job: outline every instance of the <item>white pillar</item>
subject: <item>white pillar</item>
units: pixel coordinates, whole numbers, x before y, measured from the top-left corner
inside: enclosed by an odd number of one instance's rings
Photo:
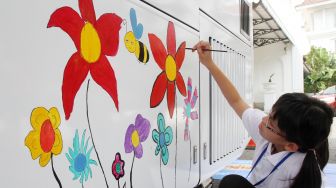
[[[268,83],[263,83],[264,93],[264,112],[269,113],[271,110],[273,105],[277,99],[276,92],[276,83],[270,82],[266,82]]]

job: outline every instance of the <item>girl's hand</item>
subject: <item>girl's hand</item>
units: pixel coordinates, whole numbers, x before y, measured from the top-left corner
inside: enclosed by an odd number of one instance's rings
[[[194,46],[192,51],[195,52],[193,51],[197,50],[199,57],[200,62],[205,66],[208,68],[213,63],[211,53],[211,51],[204,51],[204,49],[211,49],[211,47],[209,43],[204,41],[200,41]]]

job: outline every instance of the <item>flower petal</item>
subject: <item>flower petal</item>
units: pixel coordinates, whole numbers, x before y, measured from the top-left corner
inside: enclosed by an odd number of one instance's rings
[[[49,120],[48,114],[49,112],[43,107],[36,107],[38,108],[34,108],[31,114],[30,121],[31,124],[33,129],[36,130],[40,131],[42,125],[48,118]]]
[[[165,166],[168,162],[169,158],[169,154],[168,149],[166,145],[165,144],[162,148],[161,154],[162,158],[162,161]]]
[[[154,108],[159,105],[162,101],[166,92],[167,84],[167,77],[165,73],[166,72],[160,72],[162,73],[158,75],[154,83],[151,94],[150,99],[150,107],[153,108]]]
[[[114,176],[117,181],[119,178],[119,176],[116,170],[116,167],[117,163],[115,160],[112,165],[112,168],[111,168],[113,176]]]
[[[171,56],[175,57],[176,51],[176,41],[175,30],[173,22],[169,21],[168,26],[167,33],[167,37],[166,42],[167,40],[167,46],[168,54],[173,55]]]
[[[192,113],[191,111],[191,119],[193,120],[198,119],[198,115],[197,111],[193,111]]]
[[[95,25],[95,27],[100,37],[100,41],[102,46],[102,50],[103,54],[111,56],[115,56],[117,53],[119,45],[119,32],[121,28],[122,19],[117,15],[112,13],[106,13],[101,16],[97,21]]]
[[[89,164],[92,164],[97,166],[98,165],[96,161],[92,159],[90,159]]]
[[[124,143],[125,152],[128,153],[132,152],[133,151],[133,147],[132,140],[131,141],[132,134],[135,129],[134,125],[132,124],[127,128],[126,133]]]
[[[180,72],[178,72],[177,75],[176,79],[176,83],[177,87],[181,94],[182,95],[185,97],[187,95],[186,90],[186,89],[185,85],[184,80]]]
[[[171,127],[169,126],[168,126],[165,131],[164,133],[165,137],[165,143],[167,146],[171,144],[173,139],[173,132]]]
[[[73,109],[74,99],[81,85],[85,79],[88,73],[89,69],[88,63],[85,62],[81,57],[78,52],[74,54],[73,54],[71,58],[69,60],[65,68],[63,77],[62,94],[63,106],[65,115],[65,119],[68,120]]]
[[[143,148],[141,143],[135,148],[134,149],[134,153],[136,158],[140,159],[143,155]]]
[[[87,138],[84,148],[84,153],[87,153],[88,142],[90,138],[91,137]]]
[[[161,149],[160,145],[158,144],[155,150],[155,155],[158,155]]]
[[[41,167],[42,167],[46,166],[49,162],[51,158],[51,153],[50,152],[48,153],[42,153],[41,158],[40,156],[39,163]]]
[[[61,153],[63,145],[61,133],[59,129],[56,129],[55,132],[55,139],[54,144],[51,151],[53,154],[57,155]]]
[[[40,144],[40,136],[39,131],[33,131],[35,130],[31,131],[30,131],[28,135],[26,136],[25,140],[25,144],[29,149],[31,153],[31,156],[33,160],[37,159],[43,152],[41,147]]]
[[[81,152],[84,153],[84,146],[85,138],[86,130],[85,128],[82,134],[81,142],[80,149]]]
[[[144,142],[147,138],[149,134],[150,128],[150,123],[147,119],[143,118],[139,113],[136,118],[135,124],[135,128],[138,132],[140,140],[140,142]]]
[[[67,153],[65,153],[66,157],[71,164],[73,161],[72,157],[69,157],[71,156]]]
[[[159,133],[163,133],[165,130],[165,121],[164,117],[162,113],[159,113],[157,119],[157,124],[159,129]]]
[[[173,116],[175,105],[175,96],[176,98],[175,93],[176,93],[175,88],[176,90],[175,85],[175,83],[173,82],[168,82],[167,91],[167,103],[170,116],[171,119]]]
[[[90,66],[90,72],[92,77],[98,85],[99,85],[111,96],[113,100],[117,110],[119,110],[118,103],[117,84],[117,82],[114,71],[107,59],[104,55],[102,55],[99,61],[95,63]]]
[[[49,113],[48,115],[53,128],[56,129],[58,128],[61,122],[60,115],[56,107],[52,107],[51,109],[50,107]]]
[[[195,108],[194,107],[197,101],[198,97],[197,87],[196,89],[195,87],[194,91],[193,96],[191,100],[191,108]]]
[[[183,63],[185,56],[185,52],[186,42],[183,42],[179,47],[176,54],[175,58],[177,69],[177,70],[181,70],[180,69]]]
[[[80,37],[81,31],[84,25],[84,22],[80,16],[76,11],[69,7],[62,7],[54,11],[51,15],[48,23],[47,28],[54,27],[59,27],[69,35],[75,44],[75,45],[78,51],[80,48]]]
[[[73,139],[73,147],[75,156],[74,154],[75,158],[76,157],[80,151],[79,150],[79,140],[78,129],[76,129],[75,137]]]
[[[85,174],[84,172],[85,176],[85,181],[89,180],[88,179],[89,174],[88,170],[89,172],[88,168],[85,168]]]
[[[187,95],[187,99],[185,99],[185,104],[186,104],[190,101],[191,101],[192,86],[192,80],[189,76],[188,78],[187,89],[188,90]]]
[[[161,40],[154,34],[148,34],[150,45],[152,52],[154,58],[157,64],[161,69],[161,70],[165,70],[165,61],[167,56],[167,52]]]
[[[92,23],[93,25],[96,21],[96,17],[94,8],[92,0],[79,0],[79,7],[82,17],[85,20],[83,21],[88,21]]]
[[[152,131],[152,138],[155,143],[159,143],[159,132],[155,129],[153,130]]]

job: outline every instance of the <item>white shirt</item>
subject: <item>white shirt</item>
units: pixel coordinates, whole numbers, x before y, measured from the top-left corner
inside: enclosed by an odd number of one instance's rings
[[[261,122],[263,117],[267,116],[264,112],[257,109],[249,108],[243,112],[242,119],[243,123],[249,134],[255,142],[256,144],[255,154],[253,158],[253,165],[257,159],[260,155],[267,144],[267,149],[264,155],[252,172],[247,179],[253,184],[254,184],[261,180],[269,174],[277,163],[285,157],[289,153],[288,151],[284,151],[271,155],[271,148],[272,144],[267,141],[260,135],[258,126]],[[296,152],[288,158],[262,183],[257,186],[257,188],[289,188],[293,182],[301,167],[306,154],[302,153]]]

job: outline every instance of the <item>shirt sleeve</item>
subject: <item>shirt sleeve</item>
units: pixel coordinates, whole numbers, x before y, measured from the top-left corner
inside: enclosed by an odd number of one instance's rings
[[[267,116],[266,115],[263,111],[257,109],[251,108],[247,108],[243,113],[242,118],[243,124],[249,134],[255,142],[259,142],[263,139],[259,132],[259,125],[261,122],[263,117]]]

